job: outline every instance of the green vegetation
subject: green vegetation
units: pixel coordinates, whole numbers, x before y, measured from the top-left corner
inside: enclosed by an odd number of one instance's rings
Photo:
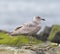
[[[41,39],[39,39],[39,41],[38,38],[39,38],[41,38],[41,36],[40,34],[40,37],[39,36],[36,37],[38,37],[37,39],[34,37],[30,36],[23,35],[15,36],[11,37],[11,36],[3,32],[0,32],[0,44],[13,46],[18,46],[29,45],[33,45],[37,44],[42,43]],[[56,33],[60,31],[60,26],[58,25],[53,25],[50,30],[49,26],[48,28],[47,26],[48,29],[44,30],[42,37],[43,41],[44,40],[47,39],[46,42],[47,40],[52,41],[53,40],[56,34]],[[60,37],[56,38],[58,39]],[[59,40],[60,40],[60,39],[59,39]]]
[[[41,43],[41,41],[36,39],[36,38],[31,37],[22,35],[18,36],[16,36],[12,37],[2,32],[0,32],[0,44],[8,45],[13,46],[18,46],[30,44],[36,44]]]
[[[56,34],[56,33],[60,31],[60,26],[58,25],[53,25],[49,36],[48,39],[50,41],[52,41]]]

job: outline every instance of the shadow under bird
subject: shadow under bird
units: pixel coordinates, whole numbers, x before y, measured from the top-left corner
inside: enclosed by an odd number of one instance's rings
[[[22,25],[13,30],[10,34],[12,36],[23,34],[28,34],[29,35],[36,34],[41,28],[41,26],[39,25],[42,19],[44,21],[46,20],[41,18],[42,17],[36,16],[34,17],[33,18],[32,22],[28,23],[25,23]]]

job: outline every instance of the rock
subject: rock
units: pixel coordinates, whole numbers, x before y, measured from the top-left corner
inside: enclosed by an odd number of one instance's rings
[[[31,50],[21,49],[19,51],[20,54],[35,54],[37,53]]]
[[[51,27],[46,26],[44,29],[39,35],[37,35],[33,36],[40,40],[45,41],[43,42],[47,41],[47,39],[50,33],[51,29]]]
[[[45,54],[43,50],[38,50],[40,51],[36,51],[36,54]]]
[[[60,40],[60,31],[56,33],[52,41],[53,42],[58,43],[59,46]]]
[[[12,53],[12,54],[60,54],[60,46],[56,46],[57,45],[48,41],[47,42],[44,42],[40,44],[37,44],[37,45],[27,45],[27,46],[23,46],[21,48],[7,47],[7,46],[4,46],[4,47],[2,45],[0,47],[1,48],[0,50],[2,49],[5,49],[5,52],[7,52],[7,53]],[[3,50],[2,52],[4,52]],[[14,52],[12,53],[12,51]],[[2,48],[3,47],[3,48]],[[1,52],[1,51],[0,51]]]
[[[60,53],[60,47],[55,47],[53,48],[49,49],[51,50],[45,51],[51,54],[56,54]]]

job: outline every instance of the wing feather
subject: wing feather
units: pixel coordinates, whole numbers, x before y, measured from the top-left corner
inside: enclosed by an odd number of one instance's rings
[[[21,27],[18,27],[14,30],[16,31],[24,26],[19,26]]]

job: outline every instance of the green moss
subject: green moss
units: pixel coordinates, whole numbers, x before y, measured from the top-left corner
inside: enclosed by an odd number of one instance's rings
[[[58,25],[54,25],[53,24],[52,29],[48,38],[49,41],[53,41],[52,40],[55,36],[55,35],[59,30],[60,32],[60,26]]]
[[[23,35],[15,36],[11,38],[10,36],[2,32],[0,32],[0,44],[4,44],[13,46],[17,46],[29,44],[37,44],[42,42],[42,41],[35,39],[37,38],[30,37]]]
[[[4,44],[9,43],[7,42],[11,39],[10,38],[7,34],[1,33],[0,34],[0,44]]]

